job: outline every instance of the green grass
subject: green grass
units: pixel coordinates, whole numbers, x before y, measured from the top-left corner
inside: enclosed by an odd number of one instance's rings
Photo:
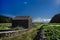
[[[58,23],[57,25],[55,24],[52,25],[51,23],[49,26],[49,24],[45,26],[44,27],[44,33],[48,40],[60,40],[60,25]]]
[[[16,30],[23,30],[25,28],[21,27],[18,26],[12,29]]]
[[[0,30],[12,30],[12,28],[12,24],[10,23],[0,23]],[[16,30],[23,30],[25,28],[21,27],[18,27],[18,26],[14,28],[13,29]]]
[[[49,23],[51,24],[35,24],[33,28],[26,32],[24,32],[20,34],[19,34],[16,36],[8,37],[0,40],[33,40],[37,34],[39,28],[43,25],[45,26],[43,26],[44,34],[47,38],[47,40],[60,40],[60,24],[58,24],[54,23],[56,24],[52,23],[54,24]]]
[[[16,36],[10,37],[8,37],[1,40],[33,40],[37,34],[38,30],[41,26],[40,24],[38,24],[34,25],[38,27],[34,27],[28,31],[20,34]]]
[[[11,25],[13,24],[10,23],[0,23],[0,30],[7,30],[11,29]]]

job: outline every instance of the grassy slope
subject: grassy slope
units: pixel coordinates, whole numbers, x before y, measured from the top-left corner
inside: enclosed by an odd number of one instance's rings
[[[7,30],[12,29],[10,28],[12,24],[10,23],[0,23],[0,30]]]
[[[3,39],[1,40],[33,40],[37,34],[37,30],[38,32],[37,28],[38,29],[42,26],[39,24],[34,25],[37,26],[33,28],[28,31],[23,33],[16,36],[10,37]]]
[[[10,23],[0,23],[0,30],[12,30],[12,24]],[[13,29],[15,30],[23,30],[25,28],[19,27],[18,26]]]
[[[60,40],[60,24],[42,24],[42,25],[46,25],[44,27],[44,33],[48,40]],[[41,27],[41,24],[35,24],[35,26],[33,28],[28,31],[23,33],[16,36],[5,38],[1,40],[33,40],[34,38],[37,34],[38,30],[36,29],[39,29]]]
[[[49,24],[46,26],[44,26],[44,33],[48,40],[60,40],[60,24],[50,24],[49,26]]]

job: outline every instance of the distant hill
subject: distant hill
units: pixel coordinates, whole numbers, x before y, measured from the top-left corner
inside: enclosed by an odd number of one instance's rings
[[[12,22],[12,18],[2,15],[0,15],[0,23],[11,23]]]
[[[55,15],[54,15],[51,20],[50,23],[60,23],[60,13]]]

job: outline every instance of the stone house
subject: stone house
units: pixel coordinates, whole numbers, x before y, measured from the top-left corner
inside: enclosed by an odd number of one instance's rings
[[[17,26],[25,28],[31,28],[32,26],[32,20],[30,16],[17,16],[13,18],[12,21],[12,27],[17,27]]]

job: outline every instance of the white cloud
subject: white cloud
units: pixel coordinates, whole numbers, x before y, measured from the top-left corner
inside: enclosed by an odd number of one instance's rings
[[[48,19],[40,18],[41,17],[34,19],[33,22],[38,22],[41,23],[39,22],[43,23],[47,23],[52,19]]]
[[[60,5],[60,0],[54,0],[54,1],[56,5]]]

